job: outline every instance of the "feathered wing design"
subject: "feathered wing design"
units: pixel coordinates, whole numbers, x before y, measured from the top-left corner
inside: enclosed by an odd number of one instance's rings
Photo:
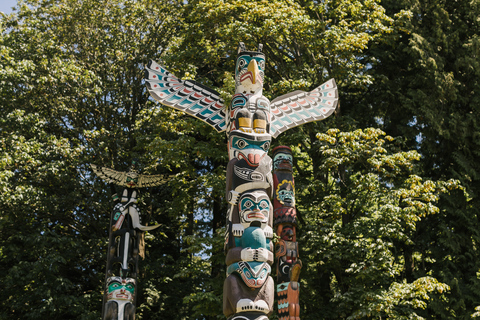
[[[169,175],[165,175],[159,174],[161,175],[139,175],[138,180],[138,185],[137,183],[138,188],[149,187],[155,186],[168,182],[170,177]]]
[[[105,167],[100,167],[91,163],[91,166],[95,174],[101,178],[109,183],[125,187],[131,187],[138,188],[156,186],[166,182],[170,179],[168,175],[143,175],[131,172],[122,172],[118,171]],[[127,177],[132,177],[133,175],[136,181],[133,185],[132,180],[128,181]]]
[[[194,81],[188,80],[182,80],[176,77],[159,64],[151,60],[145,70],[145,77],[147,88],[154,99],[165,105],[185,112],[207,123],[220,133],[226,129],[225,114],[225,107],[223,101],[219,96],[219,93],[209,88]]]
[[[126,186],[127,174],[126,172],[121,172],[105,167],[100,167],[94,164],[90,164],[95,174],[107,182],[122,186]]]
[[[278,97],[271,102],[271,122],[270,133],[274,139],[281,133],[289,129],[305,123],[324,119],[328,117],[335,111],[338,101],[338,96],[337,87],[334,79],[331,79],[309,92],[298,90]]]

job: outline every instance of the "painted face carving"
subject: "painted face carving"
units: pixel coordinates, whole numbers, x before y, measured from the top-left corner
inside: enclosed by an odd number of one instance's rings
[[[253,191],[242,195],[239,200],[239,210],[240,220],[242,224],[247,227],[253,222],[256,221],[260,222],[263,225],[267,224],[272,206],[269,198],[265,191]]]
[[[135,292],[135,280],[131,278],[111,277],[107,279],[107,300],[126,300],[133,303]]]
[[[295,205],[295,198],[294,187],[292,181],[283,180],[277,187],[276,192],[276,197],[277,199],[282,205],[290,207],[294,207]]]
[[[242,279],[247,286],[251,288],[259,288],[264,284],[268,277],[271,271],[271,266],[264,262],[254,267],[250,264],[242,261],[237,264],[238,266],[237,273],[241,275]]]
[[[264,78],[265,58],[263,54],[256,52],[246,52],[241,54],[237,57],[236,68],[236,93],[241,93],[247,96],[252,95],[256,93],[261,91],[263,87]]]
[[[230,159],[236,158],[240,160],[245,159],[249,166],[256,167],[260,164],[261,159],[265,156],[270,147],[271,136],[267,134],[263,135],[252,135],[235,132],[230,134],[229,141],[229,153]]]
[[[290,225],[285,225],[282,230],[280,236],[281,239],[287,241],[293,241],[293,240],[295,233],[295,229]]]
[[[282,169],[291,171],[293,167],[293,158],[291,154],[283,152],[279,152],[274,155],[274,162],[273,167],[274,165],[274,170],[282,170]]]
[[[132,188],[136,187],[136,186],[138,182],[138,174],[133,172],[129,172],[128,174],[127,172],[127,180],[126,182],[128,187]]]

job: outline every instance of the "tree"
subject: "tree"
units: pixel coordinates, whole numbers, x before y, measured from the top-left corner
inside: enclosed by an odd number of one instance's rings
[[[397,141],[378,129],[369,129],[347,132],[331,129],[325,134],[318,134],[321,158],[317,176],[301,175],[296,184],[305,223],[302,227],[303,233],[304,261],[307,268],[302,295],[305,300],[305,319],[362,319],[371,318],[424,319],[427,303],[431,296],[444,294],[450,287],[427,274],[420,277],[412,275],[412,261],[422,254],[422,246],[417,241],[417,230],[419,222],[429,216],[439,214],[440,210],[437,205],[441,194],[460,189],[457,181],[439,181],[425,180],[417,175],[420,156],[416,151],[401,151]],[[297,165],[299,171],[305,170],[306,160]]]
[[[162,60],[168,69],[184,79],[193,79],[218,90],[228,105],[234,86],[232,72],[239,40],[252,49],[262,42],[267,60],[265,93],[271,98],[297,89],[309,90],[334,76],[340,88],[340,110],[327,121],[300,126],[281,135],[274,145],[292,145],[296,158],[296,180],[304,266],[301,297],[302,317],[309,319],[390,317],[395,318],[445,318],[470,316],[478,300],[477,206],[476,115],[478,76],[478,2],[383,1],[276,1],[134,1],[108,0],[103,2],[63,0],[28,0],[19,3],[17,12],[0,20],[0,105],[4,115],[0,122],[0,184],[4,201],[0,215],[0,278],[8,290],[2,290],[0,317],[12,319],[99,319],[104,274],[108,216],[113,204],[108,196],[118,191],[92,175],[88,162],[125,171],[135,157],[142,165],[142,174],[168,173],[174,176],[168,184],[142,191],[140,204],[147,223],[162,223],[160,228],[145,235],[147,259],[142,265],[137,313],[138,319],[215,319],[219,318],[223,278],[222,229],[225,218],[224,184],[227,159],[225,135],[214,132],[209,126],[175,110],[153,104],[143,83],[143,67],[149,59]],[[469,194],[468,198],[450,177],[459,178]],[[374,129],[355,130],[378,125],[395,140]]]
[[[135,157],[149,160],[137,139],[144,134],[136,125],[140,111],[146,108],[148,95],[142,83],[143,73],[142,66],[148,59],[162,53],[169,44],[176,31],[176,10],[181,4],[147,1],[134,2],[108,1],[101,6],[95,1],[66,1],[27,1],[18,3],[18,12],[1,19],[1,76],[0,103],[4,116],[1,123],[2,195],[5,201],[1,215],[1,255],[2,283],[10,288],[2,293],[1,316],[8,319],[67,318],[97,319],[100,315],[104,274],[108,218],[112,205],[105,192],[114,193],[116,189],[107,186],[94,177],[87,164],[93,162],[124,171]],[[153,202],[147,193],[142,199],[148,205],[147,218],[154,215],[164,203],[160,201]],[[165,172],[145,161],[145,170],[154,173]],[[161,238],[163,247],[173,247],[180,253],[181,249]],[[175,238],[178,225],[172,224],[173,233]],[[161,194],[164,190],[160,188],[152,191]]]
[[[430,312],[448,320],[453,317],[468,319],[478,303],[478,280],[476,274],[480,268],[477,244],[479,240],[478,209],[478,196],[479,188],[477,156],[478,142],[476,137],[479,131],[477,123],[479,98],[478,87],[480,65],[478,60],[480,23],[477,18],[480,12],[479,1],[442,1],[434,3],[426,1],[384,1],[388,16],[392,16],[402,10],[410,10],[411,18],[405,25],[397,40],[374,47],[371,51],[372,75],[376,81],[365,98],[375,111],[382,127],[388,134],[405,136],[409,146],[418,150],[422,156],[422,175],[435,179],[450,177],[459,179],[469,193],[468,201],[454,194],[444,198],[442,214],[429,217],[422,222],[419,241],[425,244],[425,260],[432,275],[455,288],[449,297],[449,302],[438,301]]]

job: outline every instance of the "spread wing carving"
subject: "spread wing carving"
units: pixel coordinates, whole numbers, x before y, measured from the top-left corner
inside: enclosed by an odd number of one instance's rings
[[[125,187],[134,188],[139,188],[155,186],[162,184],[169,181],[170,176],[161,174],[159,175],[142,175],[132,171],[128,172],[122,172],[111,169],[106,167],[102,167],[92,164],[90,164],[95,174],[107,182],[117,185]]]
[[[167,182],[171,179],[169,175],[165,175],[159,174],[161,175],[139,175],[138,182],[138,186],[139,188],[156,186]]]
[[[324,119],[328,117],[335,111],[338,101],[338,96],[337,87],[334,79],[331,79],[309,92],[299,90],[281,96],[274,99],[271,103],[271,125],[270,129],[272,137],[275,138],[281,133],[289,129],[305,123]]]
[[[176,77],[159,64],[151,60],[148,64],[145,70],[145,77],[147,88],[154,99],[165,105],[187,113],[207,123],[220,133],[226,129],[225,114],[225,108],[223,100],[219,97],[219,93],[197,82],[189,80],[182,80]]]

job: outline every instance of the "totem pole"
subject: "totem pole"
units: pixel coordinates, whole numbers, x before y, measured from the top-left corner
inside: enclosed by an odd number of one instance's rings
[[[295,205],[295,188],[293,176],[293,156],[290,148],[286,146],[278,146],[273,151],[273,168],[274,190],[274,225],[275,231],[279,239],[276,244],[277,290],[278,316],[280,320],[300,320],[299,313],[299,283],[298,281],[302,264],[298,257],[299,256],[298,245],[296,241],[296,233],[297,221]]]
[[[109,244],[107,254],[107,263],[102,320],[131,320],[135,319],[136,291],[138,267],[138,260],[140,253],[139,243],[143,232],[157,228],[160,225],[148,226],[142,225],[140,211],[136,204],[138,192],[136,188],[155,186],[166,182],[166,175],[141,175],[136,172],[134,163],[129,172],[120,172],[104,167],[100,167],[90,164],[96,175],[108,182],[125,188],[120,199],[115,193],[114,199],[120,202],[115,205],[111,214],[109,236]]]
[[[337,104],[337,89],[333,78],[310,92],[297,91],[278,97],[271,102],[262,94],[264,81],[265,57],[260,43],[257,51],[248,51],[243,43],[239,44],[235,72],[235,92],[230,107],[226,108],[217,92],[194,81],[177,78],[160,65],[152,61],[147,66],[144,77],[151,96],[164,105],[183,111],[206,122],[219,132],[227,131],[229,159],[226,176],[226,198],[228,202],[225,242],[227,277],[224,283],[223,313],[230,320],[266,320],[273,311],[274,299],[274,283],[271,275],[271,266],[274,261],[273,229],[274,225],[274,206],[271,201],[275,188],[272,173],[272,160],[268,154],[272,137],[276,138],[280,133],[304,123],[325,119],[333,113]],[[279,231],[285,230],[286,254],[277,249],[282,256],[276,260],[289,264],[291,271],[288,276],[278,277],[292,292],[296,290],[297,296],[286,294],[292,301],[290,306],[296,310],[292,313],[298,315],[298,272],[299,260],[293,261],[290,247],[297,244],[295,238],[290,236],[289,228],[295,233],[295,222],[282,222],[276,219],[275,225]],[[290,172],[290,181],[293,188],[293,178]],[[288,202],[282,199],[281,206]],[[296,316],[289,319],[300,319]],[[289,272],[284,267],[283,272]]]

